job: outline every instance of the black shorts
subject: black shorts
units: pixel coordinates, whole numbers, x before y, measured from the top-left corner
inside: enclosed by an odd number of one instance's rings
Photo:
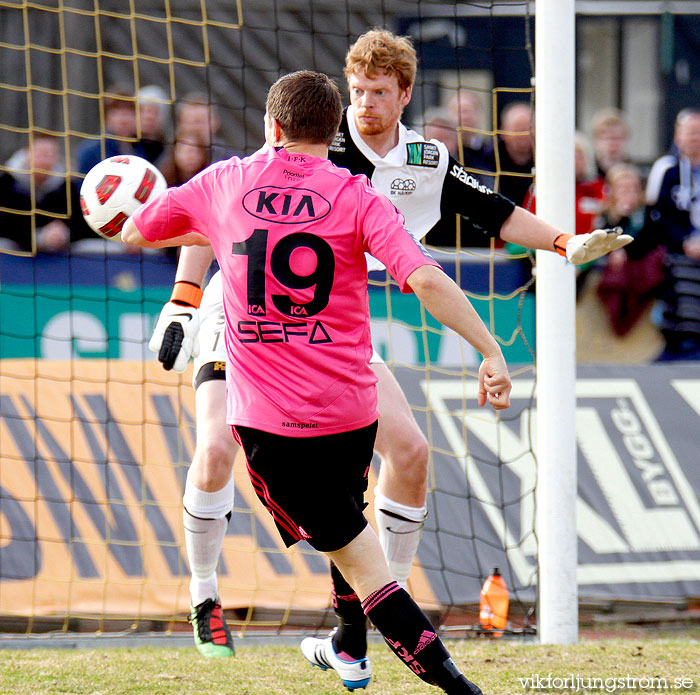
[[[316,549],[323,552],[332,552],[345,546],[364,530],[367,522],[363,514],[364,500],[377,428],[377,421],[369,426],[343,433],[313,437],[289,437],[242,426],[232,427],[245,451],[249,476],[259,498],[273,517],[283,541],[288,547],[300,540],[306,540]]]

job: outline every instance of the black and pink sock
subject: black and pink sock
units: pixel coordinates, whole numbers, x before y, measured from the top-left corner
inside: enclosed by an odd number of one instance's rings
[[[333,645],[338,656],[347,660],[362,659],[366,654],[367,649],[366,628],[367,620],[359,598],[335,565],[331,562],[331,573],[333,588],[333,604],[339,622],[337,631],[333,634]]]
[[[482,695],[482,691],[462,675],[442,643],[431,623],[407,592],[395,582],[391,582],[367,597],[362,603],[365,614],[382,634],[386,642],[399,658],[417,675],[423,680],[441,688],[450,695]]]

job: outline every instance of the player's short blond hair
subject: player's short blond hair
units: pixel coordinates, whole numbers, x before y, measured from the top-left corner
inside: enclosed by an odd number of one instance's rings
[[[361,73],[370,78],[381,70],[396,75],[399,87],[403,91],[412,86],[415,80],[417,68],[417,54],[409,38],[395,35],[388,30],[372,29],[359,37],[346,53],[344,73],[347,79],[354,73]]]

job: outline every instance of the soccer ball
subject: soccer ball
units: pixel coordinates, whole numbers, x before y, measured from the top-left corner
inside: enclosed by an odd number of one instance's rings
[[[120,241],[122,228],[126,220],[142,205],[167,188],[166,182],[161,172],[147,160],[133,155],[120,155],[103,160],[93,167],[86,175],[81,186],[80,195],[81,211],[88,225],[99,235],[109,240]]]

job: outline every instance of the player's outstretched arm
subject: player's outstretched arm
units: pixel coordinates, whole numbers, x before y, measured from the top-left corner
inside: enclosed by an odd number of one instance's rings
[[[523,208],[516,207],[503,224],[500,235],[503,240],[533,249],[540,249],[557,252],[572,263],[577,265],[590,262],[616,249],[624,246],[632,241],[632,237],[622,233],[621,228],[596,230],[588,234],[572,235],[563,233],[557,228],[534,215]]]
[[[132,244],[145,248],[160,248],[197,245],[198,246],[210,246],[209,238],[195,232],[190,232],[173,238],[151,241],[144,238],[133,220],[130,217],[125,223],[121,235],[121,242]]]
[[[472,345],[483,357],[478,376],[479,382],[478,403],[482,406],[488,401],[496,410],[510,407],[510,392],[512,387],[508,370],[499,345],[486,327],[461,289],[440,268],[430,265],[420,267],[408,276],[407,282],[426,309],[439,321],[454,330]]]

